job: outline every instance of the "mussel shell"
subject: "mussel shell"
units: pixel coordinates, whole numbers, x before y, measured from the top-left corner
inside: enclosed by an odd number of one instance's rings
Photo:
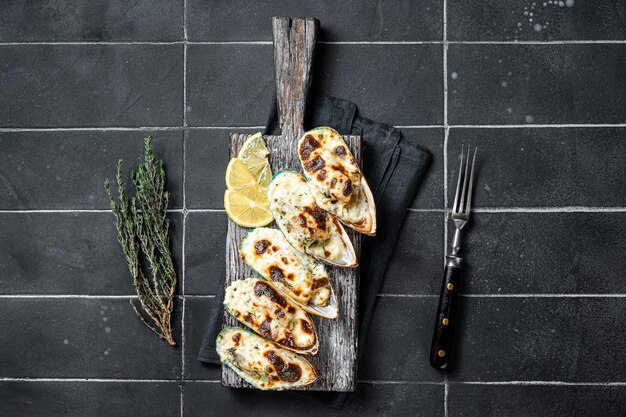
[[[281,293],[270,283],[264,280],[253,278],[234,281],[225,291],[224,305],[232,316],[261,336],[279,345],[284,348],[298,353],[315,355],[319,348],[319,342],[314,322],[306,312]],[[290,322],[294,326],[289,326]]]
[[[262,390],[286,390],[310,385],[320,377],[317,370],[302,356],[281,347],[244,328],[236,327],[226,327],[218,335],[216,339],[216,349],[222,363],[227,366],[251,385]],[[290,370],[295,369],[300,372],[295,373]]]
[[[333,266],[344,267],[356,267],[359,263],[351,241],[342,225],[331,215],[317,206],[311,190],[304,177],[295,171],[284,170],[275,174],[270,183],[268,190],[269,205],[277,224],[290,244],[296,249],[306,253],[316,259]],[[314,238],[315,234],[328,235],[325,240],[318,240]],[[316,218],[314,224],[309,224],[310,218]],[[318,214],[322,221],[318,221]]]
[[[325,318],[334,319],[338,318],[338,301],[332,281],[323,266],[303,252],[299,251],[290,244],[280,230],[267,228],[259,228],[251,231],[240,242],[240,253],[245,263],[273,286],[278,291],[299,307],[312,314]],[[330,296],[325,306],[314,305],[309,297],[297,297],[291,289],[295,286],[298,291],[313,291],[315,279],[324,279],[328,279],[327,287],[330,291]],[[284,279],[290,284],[288,288],[284,283],[275,283],[271,275],[272,268],[276,268],[283,276],[287,273]],[[289,264],[285,265],[280,254],[286,252]],[[296,273],[305,273],[307,277],[299,277]],[[294,277],[288,278],[290,272]],[[257,244],[263,242],[259,246],[257,251]],[[271,260],[267,260],[268,256]]]
[[[301,137],[298,143],[298,154],[305,177],[311,184],[311,190],[318,206],[334,215],[340,221],[347,226],[361,233],[372,236],[376,234],[376,211],[375,202],[370,187],[365,179],[359,166],[341,135],[333,129],[328,127],[318,127],[307,132]],[[357,221],[352,220],[343,210],[348,203],[357,208],[359,213],[364,213]],[[353,180],[358,182],[360,187],[353,187]],[[349,194],[353,192],[358,189],[358,195]],[[341,201],[349,197],[350,201]],[[352,202],[355,197],[358,201]],[[345,195],[340,191],[345,190]]]

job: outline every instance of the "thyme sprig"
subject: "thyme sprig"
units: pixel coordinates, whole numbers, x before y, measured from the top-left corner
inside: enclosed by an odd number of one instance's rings
[[[169,246],[169,221],[166,214],[170,194],[165,190],[166,176],[162,160],[156,160],[152,144],[152,137],[144,138],[145,148],[144,163],[139,164],[138,170],[131,172],[131,180],[136,190],[135,195],[129,199],[126,194],[122,172],[122,160],[118,160],[116,180],[118,187],[117,202],[113,195],[108,177],[105,181],[105,187],[115,219],[118,237],[127,261],[142,312],[140,312],[136,303],[130,300],[130,304],[138,317],[155,333],[172,346],[176,344],[173,338],[171,322],[174,295],[177,279]]]

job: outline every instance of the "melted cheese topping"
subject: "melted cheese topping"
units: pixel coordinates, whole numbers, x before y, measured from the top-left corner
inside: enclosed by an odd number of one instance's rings
[[[304,252],[331,261],[341,259],[347,248],[345,243],[342,239],[340,227],[334,218],[318,206],[306,180],[298,172],[284,171],[274,177],[268,189],[269,205],[277,224],[291,245]]]
[[[232,369],[254,387],[264,390],[280,390],[304,386],[314,382],[317,378],[317,373],[314,367],[305,359],[297,354],[285,349],[281,348],[257,335],[238,327],[228,327],[221,331],[216,340],[216,348],[221,361]]]
[[[307,132],[299,142],[298,152],[305,175],[309,181],[316,202],[320,207],[336,216],[346,223],[359,224],[367,221],[369,207],[368,207],[366,195],[362,189],[362,175],[361,170],[341,135],[333,129],[326,127],[320,127]]]
[[[331,294],[329,277],[323,265],[303,253],[296,250],[279,230],[268,228],[257,228],[246,235],[240,244],[240,251],[243,261],[267,280],[272,282],[281,290],[297,301],[305,305],[312,304],[318,306],[324,306],[328,304]]]
[[[288,301],[266,282],[258,279],[250,278],[248,279],[235,281],[225,291],[224,305],[235,318],[252,329],[261,336],[289,349],[305,351],[310,349],[313,354],[317,353],[316,343],[316,335],[314,323],[306,312]]]

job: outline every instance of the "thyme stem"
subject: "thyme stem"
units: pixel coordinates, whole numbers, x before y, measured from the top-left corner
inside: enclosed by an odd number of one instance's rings
[[[130,178],[135,187],[135,195],[129,199],[126,194],[122,172],[122,160],[118,160],[116,179],[118,188],[117,199],[112,194],[109,178],[105,180],[105,189],[109,198],[112,211],[115,217],[118,239],[126,258],[141,309],[131,299],[130,303],[134,311],[146,326],[172,346],[176,344],[172,335],[171,319],[173,308],[173,300],[177,279],[169,246],[169,221],[166,212],[169,201],[169,193],[165,191],[166,177],[162,161],[155,158],[151,136],[144,139],[145,148],[144,163],[140,164],[137,170],[131,173]]]

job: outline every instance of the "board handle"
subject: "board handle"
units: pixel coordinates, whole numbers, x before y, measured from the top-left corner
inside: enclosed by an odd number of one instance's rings
[[[274,65],[279,121],[283,138],[293,140],[299,139],[305,131],[303,126],[305,106],[308,92],[311,81],[311,70],[313,54],[317,39],[319,26],[319,20],[311,18],[272,17],[274,55]]]

